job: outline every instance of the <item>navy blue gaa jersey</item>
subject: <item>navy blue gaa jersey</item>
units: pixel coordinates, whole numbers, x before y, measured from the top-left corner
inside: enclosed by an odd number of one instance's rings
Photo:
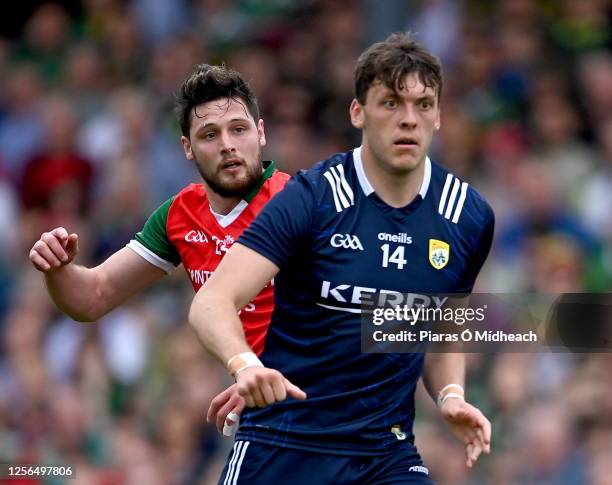
[[[244,410],[236,439],[260,442],[278,446],[333,454],[366,455],[384,454],[402,446],[413,446],[414,392],[423,367],[424,354],[361,353],[361,305],[365,297],[377,292],[436,293],[470,292],[490,249],[495,216],[486,201],[467,184],[427,158],[422,186],[414,201],[404,208],[393,208],[379,198],[366,177],[359,149],[350,152],[337,154],[308,170],[299,172],[266,206],[238,241],[272,261],[281,269],[275,279],[275,308],[260,358],[266,366],[278,370],[308,394],[305,401],[290,400],[259,409]]]

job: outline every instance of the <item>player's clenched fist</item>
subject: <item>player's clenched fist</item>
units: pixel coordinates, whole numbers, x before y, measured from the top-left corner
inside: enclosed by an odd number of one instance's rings
[[[66,229],[62,227],[58,227],[49,232],[43,233],[38,241],[36,241],[29,253],[29,258],[37,270],[44,272],[51,272],[60,268],[72,262],[78,252],[78,235],[74,233],[69,234]]]
[[[243,369],[236,375],[237,389],[239,394],[244,397],[245,401],[247,407],[264,407],[275,402],[283,401],[289,396],[301,400],[306,399],[306,393],[292,383],[282,375],[279,371],[264,367],[254,366]]]

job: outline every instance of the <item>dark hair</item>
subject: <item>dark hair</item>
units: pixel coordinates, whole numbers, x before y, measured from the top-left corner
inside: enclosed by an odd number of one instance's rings
[[[380,81],[394,91],[402,89],[402,81],[405,76],[411,73],[416,73],[423,84],[434,89],[437,93],[438,101],[440,98],[443,84],[441,66],[438,58],[429,52],[412,38],[411,33],[393,33],[384,41],[373,44],[360,55],[357,61],[354,72],[354,94],[359,103],[365,104],[367,93],[373,82]]]
[[[206,64],[198,64],[194,71],[182,84],[175,98],[175,108],[182,134],[189,137],[191,115],[192,109],[202,103],[222,98],[237,98],[243,101],[248,111],[256,122],[259,120],[259,110],[256,96],[248,84],[242,77],[240,73],[225,66],[214,66]]]

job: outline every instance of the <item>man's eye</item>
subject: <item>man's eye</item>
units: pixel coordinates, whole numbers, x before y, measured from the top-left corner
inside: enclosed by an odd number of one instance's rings
[[[396,101],[392,99],[389,99],[383,102],[384,106],[388,108],[394,108],[397,106],[397,102]]]
[[[243,127],[236,127],[235,130],[237,133],[241,133],[245,131],[245,128]]]
[[[420,107],[423,109],[429,109],[432,105],[431,101],[423,101],[420,103]]]
[[[215,137],[215,133],[213,132],[209,132],[204,134],[204,138],[207,140],[210,140],[214,138]]]

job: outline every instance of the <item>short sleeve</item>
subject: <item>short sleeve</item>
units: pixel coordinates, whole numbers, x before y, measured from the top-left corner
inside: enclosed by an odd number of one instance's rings
[[[467,266],[461,281],[459,292],[464,293],[470,293],[473,289],[476,279],[490,251],[492,244],[494,232],[495,219],[493,211],[487,203],[483,221],[482,230],[475,249]]]
[[[142,230],[136,234],[134,238],[127,246],[148,261],[166,272],[170,271],[181,263],[180,255],[176,249],[171,243],[168,237],[167,230],[167,224],[168,214],[174,198],[173,196],[155,210],[146,222]]]
[[[303,174],[298,174],[288,182],[284,189],[275,195],[237,241],[260,254],[276,264],[279,268],[283,266],[311,234],[314,208],[314,197],[312,188]]]

